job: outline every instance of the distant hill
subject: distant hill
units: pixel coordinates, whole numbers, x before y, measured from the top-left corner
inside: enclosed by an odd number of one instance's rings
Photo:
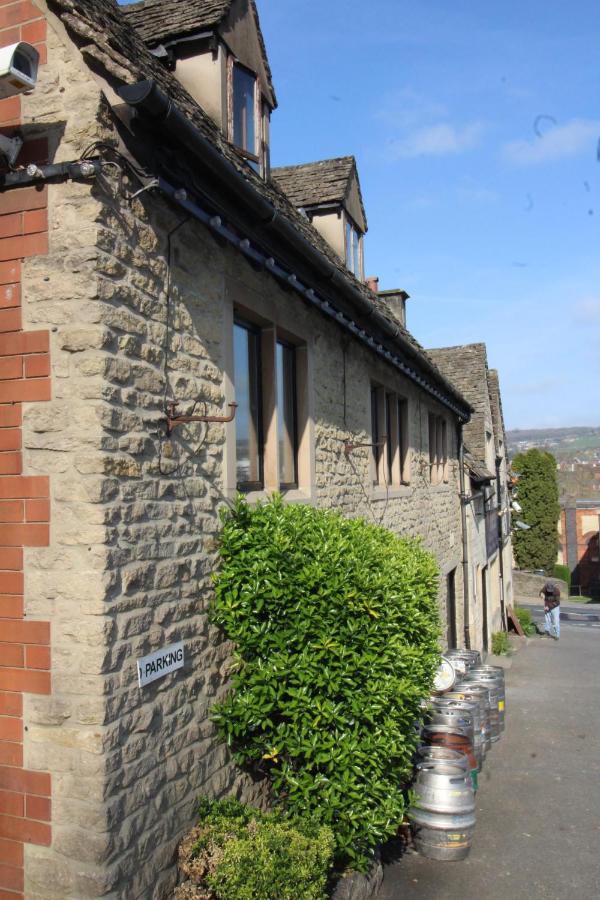
[[[559,459],[572,458],[576,457],[589,460],[600,457],[600,425],[596,427],[569,427],[549,429],[520,429],[507,431],[506,436],[509,455],[512,459],[516,453],[535,447],[549,451]]]

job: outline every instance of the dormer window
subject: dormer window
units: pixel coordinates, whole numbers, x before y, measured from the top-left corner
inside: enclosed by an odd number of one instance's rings
[[[256,76],[246,68],[231,59],[230,78],[230,140],[246,156],[254,162],[258,163],[256,118],[257,120]]]
[[[345,226],[345,255],[347,268],[354,274],[357,279],[363,280],[363,260],[362,235],[348,215],[345,214],[346,225]]]
[[[287,195],[296,208],[300,209],[358,280],[363,280],[363,237],[367,230],[367,223],[354,156],[349,156],[299,165],[275,168],[271,172],[271,178]]]
[[[269,178],[269,118],[277,105],[270,68],[255,3],[237,0],[140,0],[120,6],[120,12],[133,27],[153,54],[171,71],[192,97],[221,130],[224,136],[246,162],[264,178]]]

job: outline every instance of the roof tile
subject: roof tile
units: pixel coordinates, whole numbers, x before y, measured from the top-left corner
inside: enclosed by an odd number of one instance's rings
[[[122,12],[125,17],[149,46],[153,46],[167,39],[171,39],[203,29],[217,27],[228,13],[232,0],[144,0],[122,8]]]
[[[274,168],[271,172],[271,177],[290,199],[296,207],[309,207],[327,203],[343,203],[347,195],[351,178],[356,172],[356,162],[353,156],[342,157],[297,165]],[[365,221],[364,209],[361,197],[361,207]]]

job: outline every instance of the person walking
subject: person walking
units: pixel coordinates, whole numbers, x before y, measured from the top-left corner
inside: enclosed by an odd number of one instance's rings
[[[546,634],[556,640],[559,640],[560,634],[560,591],[558,586],[549,581],[546,582],[539,595],[544,602],[545,618],[545,626]]]

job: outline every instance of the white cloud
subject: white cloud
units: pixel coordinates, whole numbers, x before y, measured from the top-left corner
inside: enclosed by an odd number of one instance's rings
[[[505,159],[515,164],[526,165],[550,162],[574,156],[584,153],[595,154],[600,136],[600,121],[594,120],[574,119],[562,125],[557,125],[538,135],[531,140],[518,140],[507,143],[502,149],[502,153]]]
[[[579,301],[575,306],[575,317],[578,322],[585,324],[595,324],[600,325],[600,298],[592,297],[588,297]]]
[[[414,128],[428,121],[444,118],[448,115],[447,107],[408,86],[385,94],[380,105],[373,113],[374,118],[396,128]]]
[[[483,123],[473,122],[461,128],[447,123],[442,123],[422,128],[403,138],[395,140],[389,142],[388,149],[389,156],[394,159],[425,156],[441,156],[461,153],[474,147],[479,143],[484,129]]]

